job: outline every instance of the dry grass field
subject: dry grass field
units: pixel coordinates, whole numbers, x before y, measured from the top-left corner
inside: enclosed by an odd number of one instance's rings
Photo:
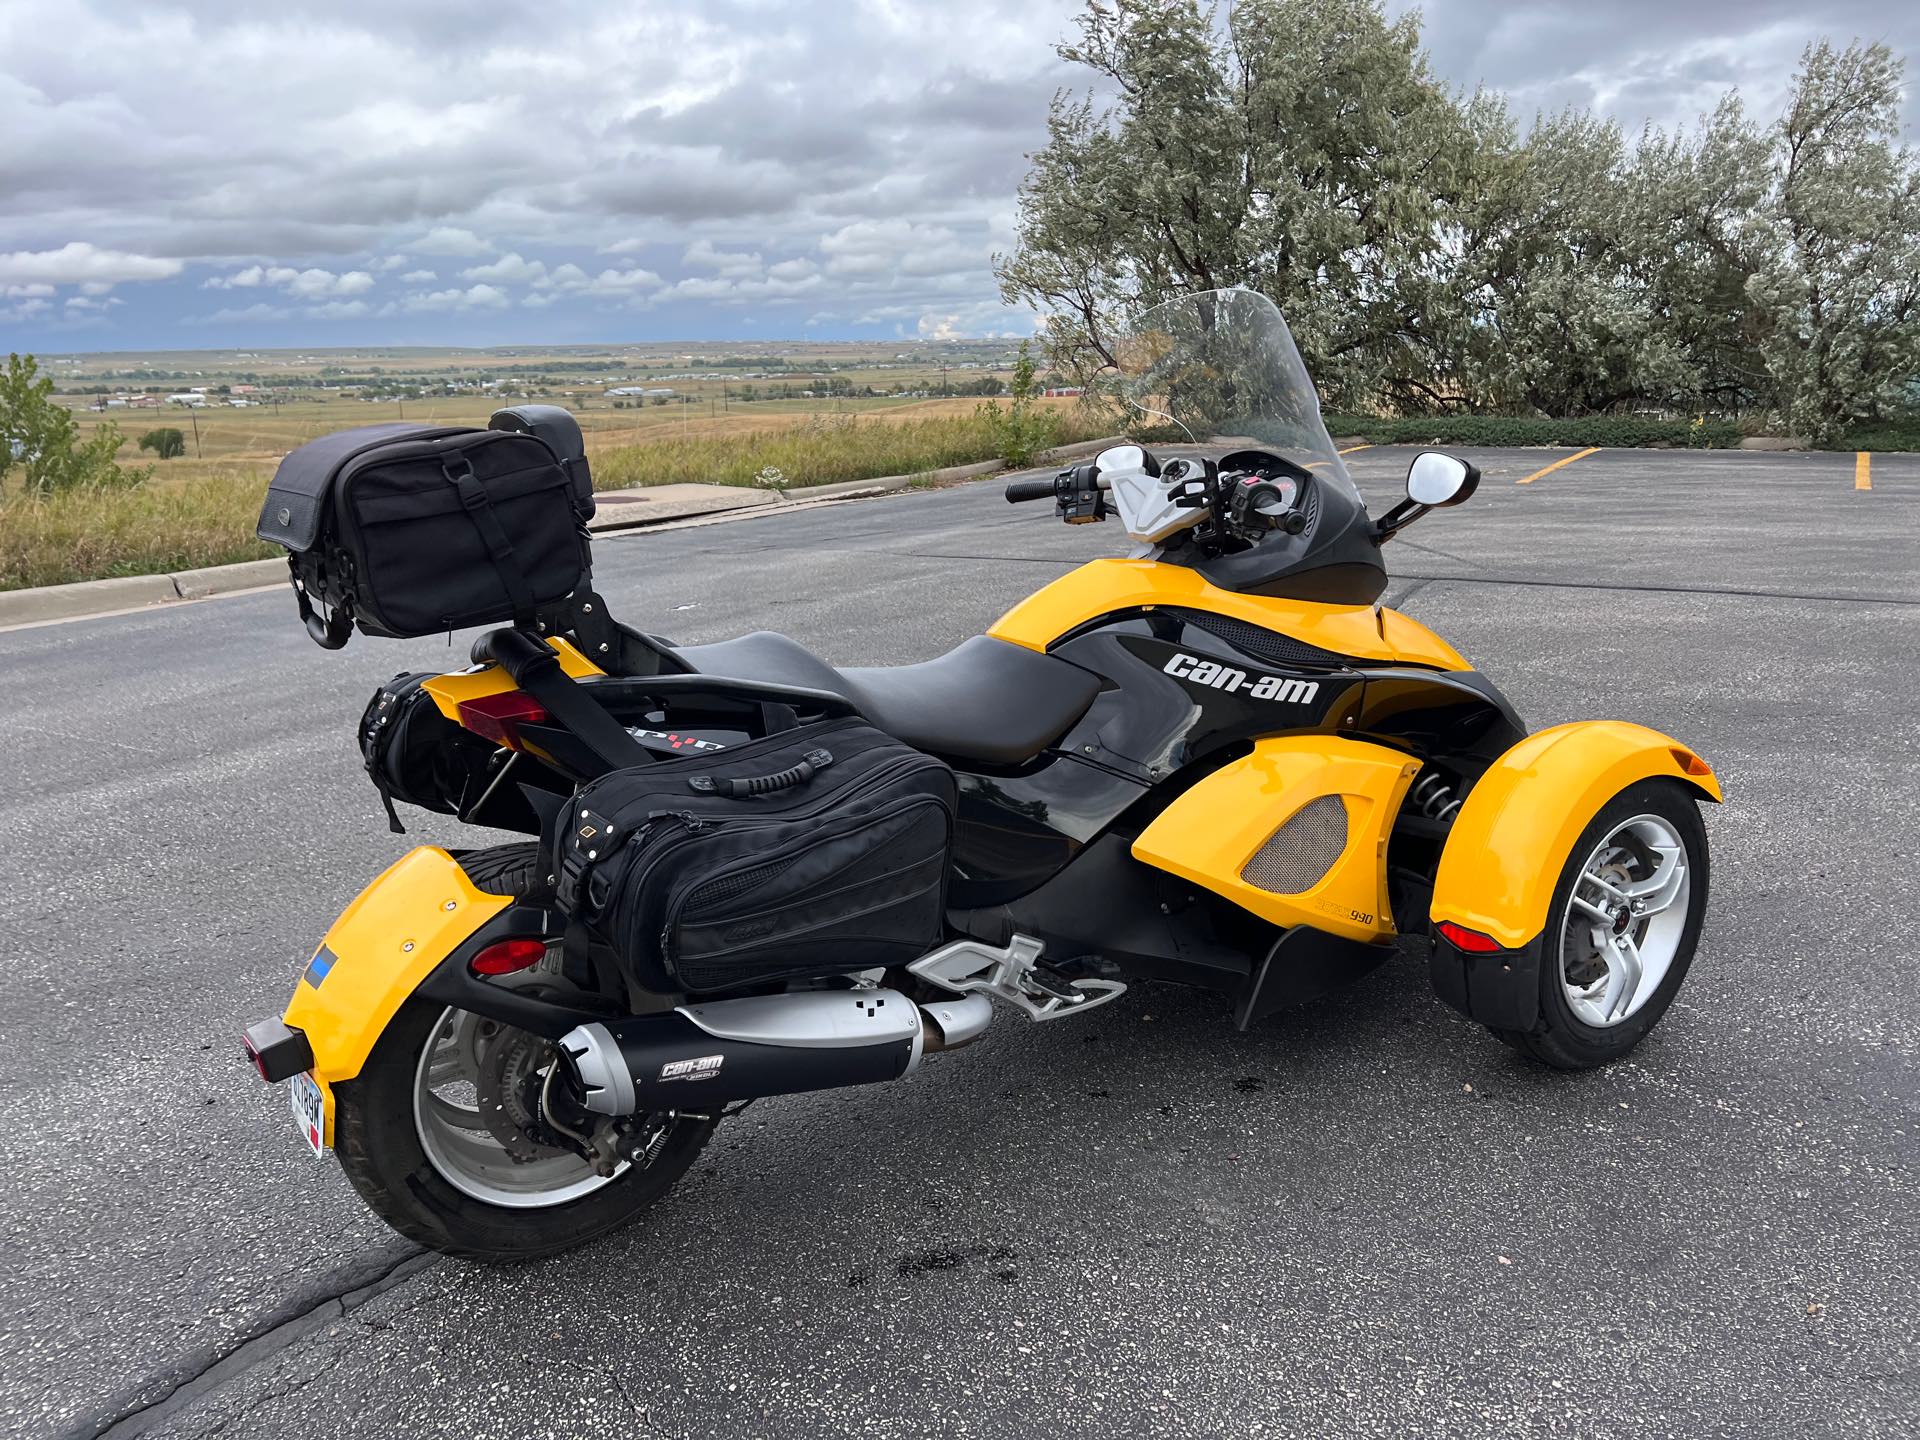
[[[980,397],[940,394],[989,375],[1008,379],[1009,348],[998,342],[900,358],[896,347],[778,346],[785,369],[747,379],[699,371],[713,356],[633,352],[605,359],[603,378],[536,383],[548,370],[580,364],[575,352],[394,352],[285,358],[180,354],[87,357],[84,368],[68,359],[52,370],[65,389],[102,384],[118,391],[160,394],[245,380],[272,397],[240,409],[228,406],[94,409],[92,395],[66,393],[84,435],[112,423],[122,432],[121,465],[151,465],[151,478],[136,488],[31,499],[0,496],[0,590],[227,563],[277,553],[251,536],[263,492],[281,457],[300,444],[334,430],[389,421],[482,425],[498,406],[526,401],[563,404],[579,418],[600,488],[691,482],[745,485],[771,465],[793,486],[933,469],[995,456],[993,428],[977,415]],[[1098,422],[1069,399],[1044,400],[1063,441],[1101,433]],[[186,455],[160,462],[136,448],[139,436],[154,428],[178,428],[186,439]],[[778,385],[794,391],[838,383],[841,388],[899,390],[907,394],[764,397]],[[669,404],[607,396],[614,383],[674,390]],[[514,376],[508,396],[469,388],[479,372]],[[320,390],[322,372],[377,378],[374,384]]]

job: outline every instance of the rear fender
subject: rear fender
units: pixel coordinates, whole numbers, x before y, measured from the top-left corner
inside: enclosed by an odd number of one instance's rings
[[[1386,891],[1385,845],[1396,813],[1420,762],[1397,750],[1331,735],[1302,735],[1260,739],[1251,753],[1204,777],[1173,801],[1136,839],[1131,850],[1136,859],[1200,884],[1270,923],[1283,927],[1306,926],[1359,942],[1385,941],[1396,934]],[[1251,863],[1297,815],[1303,822],[1281,864],[1270,868]],[[1288,867],[1305,888],[1286,893],[1264,888],[1257,877],[1264,871],[1268,883]],[[1339,812],[1304,812],[1315,800],[1337,797]]]
[[[459,708],[462,702],[515,692],[517,685],[505,668],[495,663],[435,676],[422,686],[444,717],[456,723],[462,723]],[[604,675],[604,671],[585,656],[569,641],[560,637],[548,637],[546,643],[557,653],[562,673],[575,680]]]
[[[1489,936],[1508,950],[1524,950],[1545,930],[1555,885],[1580,834],[1604,805],[1629,786],[1654,778],[1675,779],[1709,801],[1722,800],[1720,782],[1704,760],[1672,737],[1636,724],[1609,720],[1576,722],[1537,732],[1510,748],[1476,781],[1449,830],[1436,874],[1430,913],[1433,923],[1450,922]]]
[[[313,1054],[312,1076],[326,1088],[357,1076],[377,1040],[405,1001],[446,957],[514,903],[511,897],[479,891],[447,850],[421,846],[405,855],[366,888],[336,920],[301,977],[283,1017],[286,1025],[304,1034]]]

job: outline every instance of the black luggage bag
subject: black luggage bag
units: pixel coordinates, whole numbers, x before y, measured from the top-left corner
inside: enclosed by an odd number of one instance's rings
[[[819,977],[908,962],[938,945],[942,935],[956,784],[949,767],[854,718],[804,724],[709,755],[691,755],[605,775],[580,789],[550,839],[563,909],[609,944],[636,985],[654,992],[714,993],[779,980]]]
[[[457,818],[467,823],[530,834],[542,833],[542,820],[521,786],[563,792],[565,783],[532,756],[497,746],[446,717],[422,686],[438,676],[435,672],[401,673],[375,692],[362,716],[357,734],[362,758],[385,807],[392,831],[405,833],[393,804],[396,800]]]
[[[498,413],[489,429],[381,424],[328,435],[292,451],[282,462],[269,489],[257,529],[258,537],[287,547],[301,616],[314,640],[328,648],[343,646],[355,625],[365,634],[409,639],[473,625],[528,625],[587,585],[591,571],[585,524],[593,512],[592,490],[577,423],[558,407],[530,406]]]

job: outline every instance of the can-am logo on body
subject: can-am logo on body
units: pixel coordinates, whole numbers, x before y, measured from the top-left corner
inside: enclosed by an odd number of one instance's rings
[[[1281,676],[1250,676],[1246,671],[1179,652],[1163,667],[1165,673],[1187,681],[1236,694],[1245,693],[1252,698],[1303,704],[1311,702],[1317,694],[1319,683]]]

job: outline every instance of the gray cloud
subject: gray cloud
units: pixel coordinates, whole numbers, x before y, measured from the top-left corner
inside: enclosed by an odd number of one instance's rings
[[[877,326],[927,334],[1021,325],[997,306],[988,258],[1011,243],[1015,189],[1056,89],[1085,83],[1052,53],[1077,8],[1065,0],[867,0],[831,7],[725,0],[633,7],[583,0],[284,0],[266,8],[247,0],[10,0],[0,17],[0,317],[25,326],[88,321],[150,344],[184,320],[300,339],[331,332],[373,339],[407,316],[503,327],[513,316],[553,336],[616,312],[636,327],[759,322],[764,333]],[[1520,117],[1574,103],[1615,113],[1626,126],[1685,123],[1737,83],[1761,113],[1775,105],[1802,45],[1819,33],[1887,39],[1908,53],[1920,42],[1920,10],[1852,0],[1573,3],[1569,0],[1426,0],[1426,41],[1444,78],[1506,90]],[[124,298],[126,305],[67,307],[65,300]]]

